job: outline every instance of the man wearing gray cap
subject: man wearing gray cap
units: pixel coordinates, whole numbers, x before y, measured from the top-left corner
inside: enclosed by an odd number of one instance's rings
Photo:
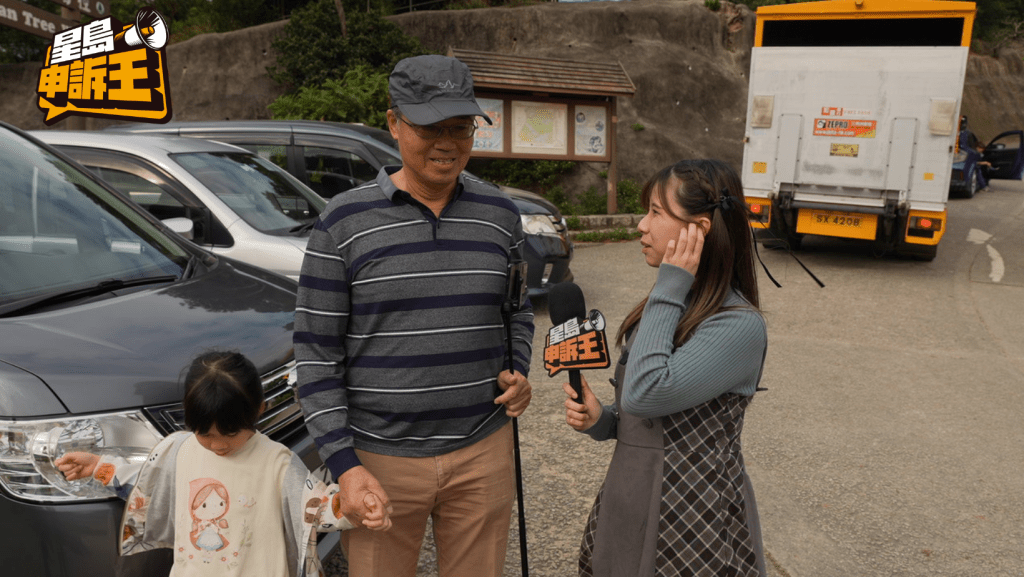
[[[342,535],[350,576],[414,577],[427,518],[432,518],[441,577],[502,575],[515,487],[510,418],[523,414],[533,394],[528,380],[534,317],[528,300],[511,315],[514,372],[509,372],[502,314],[509,263],[521,261],[524,237],[516,206],[494,186],[462,173],[472,150],[476,116],[491,122],[475,101],[470,70],[454,57],[422,56],[401,60],[390,76],[389,129],[399,144],[403,165],[383,167],[375,181],[333,197],[313,229],[303,263],[295,316],[294,344],[298,371],[298,392],[308,427],[344,498],[341,513],[358,525],[367,511],[363,498],[374,492],[390,510],[392,528],[385,532],[357,529]]]

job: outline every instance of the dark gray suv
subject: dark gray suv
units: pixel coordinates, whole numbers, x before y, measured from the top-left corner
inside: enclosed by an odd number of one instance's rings
[[[402,164],[394,139],[387,131],[365,126],[332,122],[289,120],[255,120],[251,121],[199,121],[162,124],[122,124],[110,126],[106,130],[139,133],[160,133],[222,141],[243,147],[275,163],[306,184],[324,198],[329,198],[375,178],[381,166]],[[563,217],[554,205],[539,195],[520,189],[501,187],[517,206],[521,214],[526,237],[525,256],[529,266],[527,282],[530,296],[545,295],[554,284],[573,280],[570,265],[574,250]]]
[[[0,566],[4,575],[111,577],[115,575],[166,575],[170,566],[169,549],[120,558],[117,554],[118,529],[124,503],[92,484],[67,483],[52,462],[66,451],[102,449],[140,460],[160,438],[183,427],[179,375],[191,357],[207,349],[235,349],[250,357],[262,373],[269,406],[258,427],[297,452],[311,469],[321,465],[291,387],[294,366],[292,336],[296,283],[282,276],[207,252],[174,234],[152,216],[63,155],[14,128],[0,122],[0,521]]]

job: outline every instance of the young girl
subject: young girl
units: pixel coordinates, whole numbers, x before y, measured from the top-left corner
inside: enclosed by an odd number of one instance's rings
[[[754,495],[744,468],[740,442],[744,413],[760,381],[767,341],[765,324],[758,309],[758,294],[747,211],[739,178],[729,166],[716,160],[681,161],[658,172],[643,188],[642,199],[649,212],[639,224],[642,252],[648,265],[658,268],[657,282],[649,294],[625,319],[616,338],[623,349],[614,380],[615,403],[603,407],[583,380],[583,403],[566,383],[566,423],[598,440],[618,439],[612,461],[585,528],[579,563],[581,576],[670,575],[733,575],[749,577],[766,575]]]
[[[120,458],[80,452],[66,454],[55,462],[69,481],[92,477],[128,501],[122,521],[122,556],[154,548],[174,547],[172,576],[217,575],[295,577],[305,574],[315,575],[320,571],[316,548],[316,531],[343,530],[354,526],[339,513],[337,486],[327,487],[308,470],[296,454],[256,430],[257,419],[265,407],[262,384],[256,367],[237,352],[214,352],[201,355],[194,360],[185,376],[184,415],[188,432],[173,433],[156,445],[144,464],[132,464]],[[385,506],[371,494],[365,503],[371,512],[362,522],[369,529],[385,530],[391,526]]]

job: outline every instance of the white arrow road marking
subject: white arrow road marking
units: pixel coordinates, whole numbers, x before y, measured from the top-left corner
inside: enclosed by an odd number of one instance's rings
[[[989,276],[992,281],[997,283],[1001,281],[1005,271],[1004,262],[998,251],[990,245],[986,245],[987,250],[991,260],[991,271]]]
[[[999,252],[992,245],[985,245],[991,261],[991,271],[989,277],[994,282],[1000,282],[1005,272],[1005,266],[1004,261]],[[992,238],[992,235],[984,231],[972,228],[967,235],[967,240],[972,243],[980,245],[985,244]]]
[[[975,244],[985,244],[993,236],[984,231],[977,229],[971,229],[968,234],[967,240]]]

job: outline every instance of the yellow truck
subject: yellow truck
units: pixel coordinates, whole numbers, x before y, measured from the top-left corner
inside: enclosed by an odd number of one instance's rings
[[[881,250],[928,260],[934,259],[938,245],[947,228],[947,203],[967,59],[975,11],[974,2],[927,0],[832,0],[758,8],[755,44],[752,52],[742,174],[746,197],[753,213],[751,224],[763,242],[798,247],[805,234],[839,237],[874,243]]]

